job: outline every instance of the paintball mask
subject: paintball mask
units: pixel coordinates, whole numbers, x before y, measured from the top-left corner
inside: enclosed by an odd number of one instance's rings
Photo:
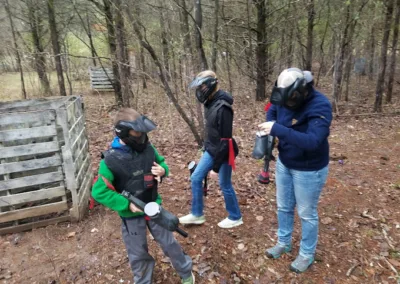
[[[283,71],[279,76],[272,91],[271,98],[271,103],[279,106],[283,106],[291,110],[296,110],[302,107],[304,103],[307,93],[307,86],[306,88],[307,81],[303,73],[300,69],[294,68],[290,68]]]
[[[218,83],[218,79],[214,76],[212,74],[210,70],[210,75],[203,76],[206,71],[204,71],[197,75],[197,77],[189,84],[189,88],[194,89],[196,89],[196,97],[199,102],[203,104],[207,101],[207,100],[213,93],[216,88]]]
[[[139,118],[133,121],[128,121],[122,120],[117,122],[114,129],[116,134],[123,142],[134,150],[138,152],[142,152],[147,146],[148,138],[147,133],[153,130],[157,127],[156,124],[145,116],[140,116]],[[133,136],[129,134],[129,130],[133,130],[142,134],[139,136]]]

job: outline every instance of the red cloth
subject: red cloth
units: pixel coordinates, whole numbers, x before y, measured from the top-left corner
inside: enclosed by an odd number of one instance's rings
[[[229,153],[228,164],[233,168],[231,169],[235,170],[235,155],[234,151],[233,142],[232,138],[223,138],[220,140],[228,140],[229,146]]]
[[[271,106],[272,105],[271,102],[268,102],[265,106],[264,111],[267,112]]]

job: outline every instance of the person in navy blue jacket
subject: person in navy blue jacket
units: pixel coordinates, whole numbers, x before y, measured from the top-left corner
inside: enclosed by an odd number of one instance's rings
[[[291,251],[292,246],[291,242],[294,222],[294,210],[296,206],[301,221],[302,233],[299,254],[289,267],[293,271],[299,273],[306,271],[313,262],[318,238],[318,213],[317,208],[320,195],[326,181],[328,173],[329,155],[329,148],[328,139],[332,117],[332,107],[328,99],[314,88],[307,77],[310,75],[296,68],[290,68],[281,72],[271,94],[271,106],[267,113],[267,122],[260,124],[259,128],[267,134],[277,137],[279,141],[278,146],[279,154],[276,164],[276,182],[278,229],[278,241],[276,245],[266,250],[266,255],[270,258],[278,258],[283,254]]]

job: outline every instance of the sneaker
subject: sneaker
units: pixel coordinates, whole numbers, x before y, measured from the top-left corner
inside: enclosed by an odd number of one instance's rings
[[[292,247],[291,245],[283,245],[278,243],[277,245],[266,250],[265,253],[269,259],[270,258],[276,259],[278,258],[285,253],[287,253],[291,251]]]
[[[195,282],[195,277],[193,273],[194,272],[192,272],[190,277],[186,278],[187,279],[182,279],[182,282],[180,283],[185,284],[194,284]]]
[[[228,218],[226,218],[217,224],[221,228],[232,228],[240,225],[244,223],[243,222],[242,218],[239,219],[234,221],[235,220],[231,220]]]
[[[290,270],[299,274],[304,272],[312,265],[314,261],[314,257],[308,258],[307,258],[300,255],[291,263],[290,268]]]
[[[179,222],[182,224],[195,224],[199,225],[204,223],[206,221],[204,215],[202,216],[195,216],[191,213],[187,215],[180,218],[179,217]]]

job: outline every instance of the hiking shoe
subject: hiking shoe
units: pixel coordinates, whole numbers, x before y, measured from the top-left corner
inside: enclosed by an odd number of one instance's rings
[[[292,247],[291,245],[283,245],[278,243],[273,247],[270,248],[265,251],[265,253],[269,259],[270,258],[276,259],[278,258],[285,253],[287,253],[291,251]]]
[[[231,220],[228,218],[226,218],[217,224],[221,228],[232,228],[240,225],[244,223],[243,222],[242,218],[241,218],[237,220]]]
[[[290,270],[299,274],[304,272],[312,265],[314,261],[314,257],[308,258],[298,255],[296,259],[292,262],[290,266]]]
[[[195,282],[195,278],[193,272],[192,272],[190,277],[186,278],[187,279],[182,279],[182,282],[180,283],[185,284],[194,284]]]
[[[182,224],[195,224],[199,225],[204,223],[206,221],[204,215],[202,216],[195,216],[191,213],[187,215],[180,218],[179,217],[179,222]]]

